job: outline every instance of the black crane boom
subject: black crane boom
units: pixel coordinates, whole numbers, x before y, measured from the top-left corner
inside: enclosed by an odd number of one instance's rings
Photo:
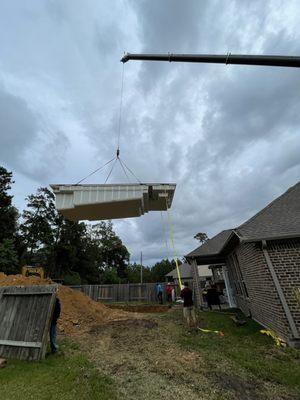
[[[157,61],[180,62],[207,63],[233,64],[240,65],[274,66],[279,67],[291,67],[300,68],[300,57],[296,56],[266,55],[238,55],[229,53],[225,55],[195,54],[174,54],[170,53],[166,54],[137,54],[125,53],[121,60],[124,63],[130,60]]]

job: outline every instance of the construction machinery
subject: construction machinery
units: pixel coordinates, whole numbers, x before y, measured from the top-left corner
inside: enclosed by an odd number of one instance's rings
[[[42,279],[44,279],[44,270],[42,267],[28,266],[23,266],[22,269],[21,274],[24,276],[28,277],[32,276],[36,276]]]

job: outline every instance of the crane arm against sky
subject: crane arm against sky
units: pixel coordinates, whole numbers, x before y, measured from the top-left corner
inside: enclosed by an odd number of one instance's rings
[[[289,67],[300,68],[300,57],[296,56],[265,55],[239,55],[228,53],[224,55],[196,54],[175,54],[171,53],[165,54],[137,54],[125,53],[120,61],[124,63],[130,60],[155,61],[181,62],[204,63],[215,63],[226,64],[247,65],[266,66]]]

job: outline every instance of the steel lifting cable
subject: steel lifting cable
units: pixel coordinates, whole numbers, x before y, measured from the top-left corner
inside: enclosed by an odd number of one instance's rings
[[[116,158],[117,157],[113,157],[113,158],[100,167],[95,170],[89,174],[85,177],[78,181],[75,185],[78,185],[89,177],[96,173],[97,172],[101,170],[107,165],[114,161]]]
[[[129,183],[130,181],[130,180],[126,171],[123,164],[122,160],[118,157],[119,162],[124,173],[128,181]]]
[[[110,170],[105,180],[104,184],[106,184],[113,170],[118,158],[116,156],[114,160],[114,161]]]
[[[126,168],[134,177],[140,184],[142,183],[139,179],[126,164],[120,157],[120,139],[122,127],[122,113],[123,103],[124,83],[124,62],[123,64],[122,72],[121,87],[120,95],[119,116],[118,130],[117,145],[117,158],[119,161],[123,171],[127,179],[130,181],[125,169]]]
[[[133,172],[125,163],[125,162],[121,160],[121,162],[125,167],[135,178],[139,184],[143,184],[142,183],[140,180]]]
[[[116,155],[110,160],[77,182],[75,185],[78,185],[85,180],[97,172],[101,171],[104,167],[113,162],[112,166],[105,180],[105,184],[106,184],[114,169],[116,162],[119,161],[122,169],[128,181],[130,182],[126,169],[129,171],[132,176],[136,179],[138,183],[143,184],[139,179],[120,157],[120,142],[122,123],[122,111],[123,103],[124,81],[124,63],[122,68],[122,72],[121,87],[120,93],[119,116],[118,126],[117,139],[117,146]]]
[[[119,151],[120,147],[120,139],[121,131],[122,113],[123,100],[124,84],[124,63],[123,65],[122,71],[121,88],[120,97],[119,114],[118,132],[117,145],[117,151]]]

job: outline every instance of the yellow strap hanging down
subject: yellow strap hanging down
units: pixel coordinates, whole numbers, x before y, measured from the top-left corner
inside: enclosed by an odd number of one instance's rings
[[[173,226],[172,222],[171,213],[169,210],[167,202],[167,200],[166,198],[168,220],[169,222],[170,234],[170,238],[173,249],[173,253],[176,266],[176,268],[178,279],[180,290],[183,288],[182,282],[180,274],[179,266],[177,257],[176,252],[174,241],[174,237]]]

